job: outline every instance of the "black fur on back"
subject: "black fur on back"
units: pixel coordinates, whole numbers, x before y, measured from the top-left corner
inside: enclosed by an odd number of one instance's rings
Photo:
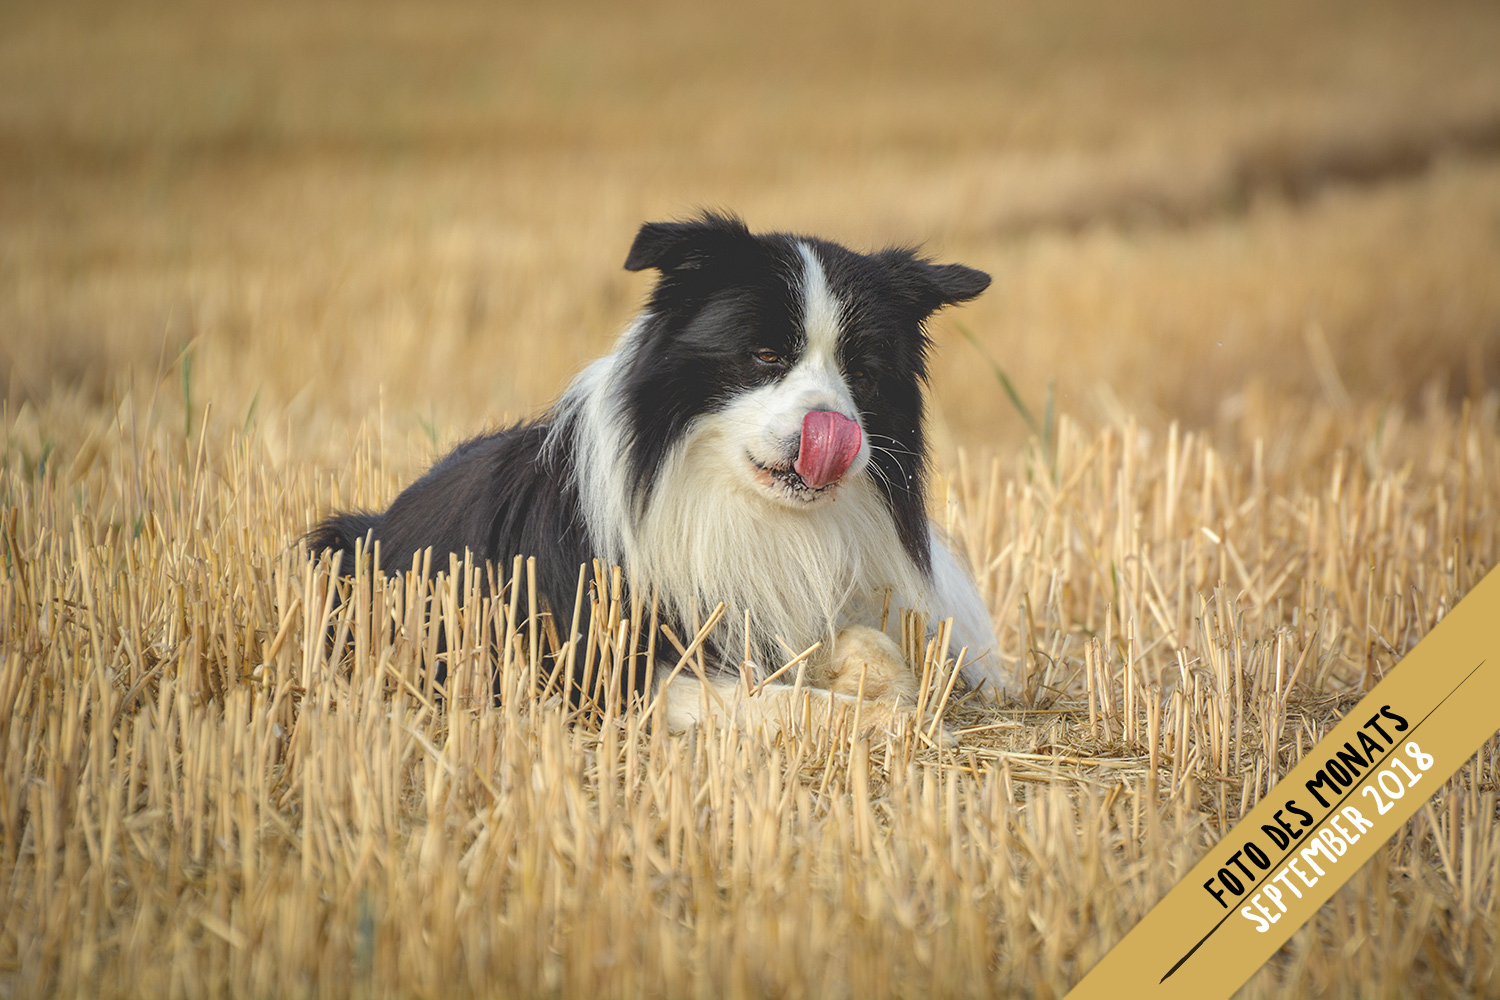
[[[570,463],[570,443],[565,439],[545,448],[549,424],[525,423],[462,443],[399,494],[385,513],[348,512],[331,515],[306,535],[310,552],[344,552],[344,571],[351,570],[356,542],[364,541],[369,552],[378,541],[382,571],[391,576],[407,569],[430,546],[432,571],[447,570],[451,553],[461,560],[468,551],[475,565],[493,564],[500,573],[509,573],[515,555],[535,556],[540,603],[560,619],[559,632],[565,631],[572,611],[580,565],[592,559],[594,551],[582,521]],[[440,662],[436,679],[441,684],[445,671]]]

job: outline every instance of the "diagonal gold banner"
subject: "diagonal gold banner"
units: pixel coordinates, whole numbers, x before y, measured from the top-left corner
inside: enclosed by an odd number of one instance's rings
[[[1500,728],[1500,570],[1493,570],[1213,849],[1067,995],[1072,1000],[1126,996],[1204,998],[1229,997]]]

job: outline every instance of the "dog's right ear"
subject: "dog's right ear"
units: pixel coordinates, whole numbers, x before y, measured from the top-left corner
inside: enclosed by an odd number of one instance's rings
[[[664,273],[699,268],[707,260],[750,238],[749,230],[738,217],[714,213],[706,213],[699,218],[686,222],[645,223],[639,230],[624,265],[625,269],[635,272],[655,267]]]

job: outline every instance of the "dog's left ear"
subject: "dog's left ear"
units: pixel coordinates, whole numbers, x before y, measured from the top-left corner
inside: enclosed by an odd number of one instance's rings
[[[959,264],[935,264],[908,250],[887,250],[879,256],[890,270],[893,288],[914,304],[924,317],[947,305],[967,301],[981,294],[991,283],[990,274]]]
[[[932,265],[926,264],[927,277],[937,297],[937,307],[967,301],[976,297],[988,288],[992,279],[988,273],[959,264]]]

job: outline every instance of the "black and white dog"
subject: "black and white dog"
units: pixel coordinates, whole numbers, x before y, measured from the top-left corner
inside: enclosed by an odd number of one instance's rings
[[[413,554],[431,547],[434,566],[447,567],[449,552],[509,567],[515,554],[536,555],[539,590],[562,622],[570,616],[580,565],[595,558],[624,568],[633,587],[652,588],[662,613],[684,636],[722,600],[728,608],[718,650],[734,650],[707,699],[695,675],[678,675],[664,699],[674,728],[729,706],[749,719],[784,711],[776,684],[747,699],[737,667],[746,610],[749,614],[754,668],[767,674],[796,650],[824,642],[804,679],[829,709],[865,675],[865,695],[913,696],[915,683],[895,643],[878,630],[884,602],[955,620],[951,650],[969,647],[961,680],[995,698],[1007,687],[989,615],[968,573],[926,516],[923,393],[929,344],[923,321],[942,306],[971,299],[988,287],[989,275],[961,265],[937,265],[904,248],[864,255],[828,241],[785,234],[753,234],[737,219],[708,213],[692,222],[644,224],[624,262],[627,270],[661,272],[648,304],[609,353],[586,368],[542,418],[463,443],[397,497],[384,514],[342,513],[324,520],[309,536],[311,548],[351,551],[359,538],[379,541],[384,567],[410,567]]]

